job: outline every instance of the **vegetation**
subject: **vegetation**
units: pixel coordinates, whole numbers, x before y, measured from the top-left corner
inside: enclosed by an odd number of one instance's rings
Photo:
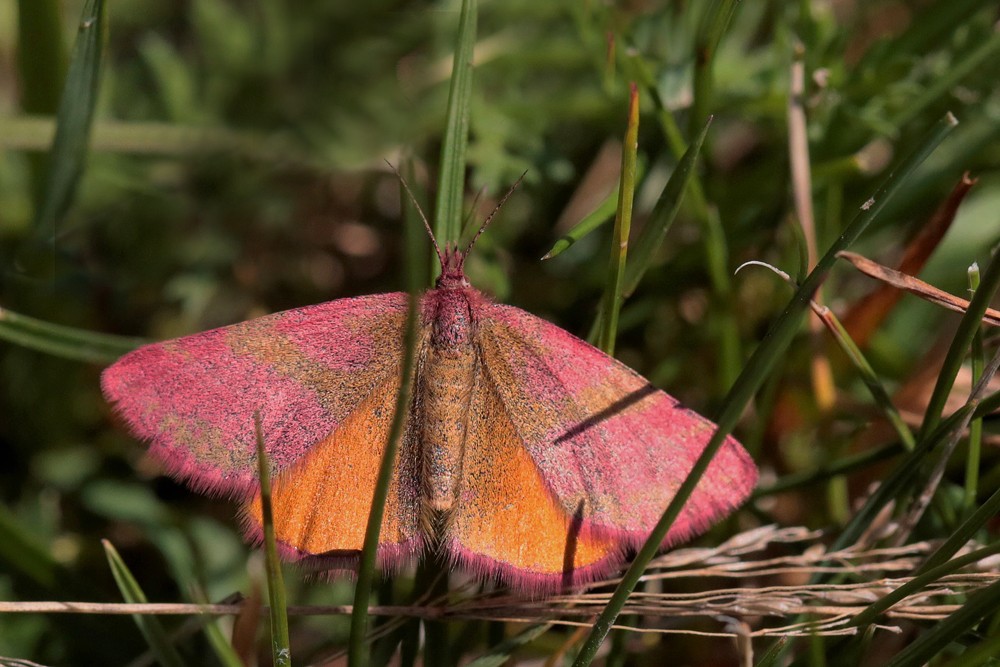
[[[431,561],[375,586],[361,656],[376,664],[501,664],[510,657],[568,663],[629,664],[993,664],[1000,647],[1000,577],[996,564],[1000,461],[990,416],[998,405],[990,330],[978,326],[1000,281],[1000,264],[991,253],[1000,236],[1000,100],[995,66],[1000,50],[995,3],[973,0],[843,2],[483,2],[463,25],[460,2],[167,0],[0,0],[0,602],[0,655],[51,664],[243,664],[270,660],[263,558],[242,543],[232,503],[200,496],[159,473],[115,420],[98,387],[100,369],[133,346],[343,296],[407,289],[409,265],[430,283],[427,240],[407,234],[396,164],[448,239],[461,219],[476,227],[523,172],[524,176],[465,266],[476,287],[601,344],[689,406],[734,430],[763,470],[753,501],[696,542],[655,559],[638,591],[602,619],[643,631],[591,631],[617,584],[530,604],[490,585],[478,588]],[[313,664],[348,651],[354,586],[348,579],[317,582],[284,567],[291,660]],[[832,253],[849,250],[918,278],[890,278],[920,296],[944,289],[962,316],[868,277]],[[162,616],[163,609],[90,607],[53,611],[64,602],[228,604],[243,595],[242,613],[216,606]],[[608,269],[619,209],[635,192],[626,265]],[[449,103],[454,52],[463,41],[474,51],[471,85]],[[637,159],[621,170],[632,83],[639,101]],[[605,294],[625,291],[619,314]],[[808,314],[810,295],[830,309]]]

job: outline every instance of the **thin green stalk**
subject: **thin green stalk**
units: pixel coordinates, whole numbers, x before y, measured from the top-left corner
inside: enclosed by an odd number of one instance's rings
[[[693,215],[701,227],[706,255],[705,265],[719,312],[716,316],[719,323],[719,346],[718,381],[720,391],[728,391],[738,373],[742,357],[740,336],[733,308],[733,291],[731,278],[728,268],[728,249],[718,211],[708,203],[696,170],[692,170],[689,183],[689,201]],[[636,55],[628,61],[629,69],[642,83],[656,110],[656,116],[669,146],[676,159],[683,160],[689,149],[672,113],[666,106],[660,94],[658,84],[645,62]],[[692,126],[696,131],[700,126]]]
[[[737,0],[717,0],[709,10],[695,39],[693,95],[688,136],[694,136],[707,120],[714,92],[714,63],[719,45],[729,25],[738,4]]]
[[[970,424],[968,450],[966,460],[966,467],[963,509],[966,514],[973,510],[978,492],[978,482],[981,454],[983,422],[982,417],[974,417]],[[976,330],[972,343],[971,363],[972,385],[978,383],[983,373],[985,361],[983,343],[982,326]],[[970,268],[968,274],[970,288],[973,293],[980,288],[980,275],[978,265],[974,263]]]
[[[946,562],[968,543],[970,539],[1000,513],[1000,489],[997,489],[976,511],[972,513],[924,563],[918,570],[918,574],[941,565]]]
[[[961,608],[943,620],[934,623],[914,641],[908,645],[888,663],[886,667],[921,667],[948,645],[973,628],[986,615],[995,612],[1000,602],[1000,580],[971,595]]]
[[[969,565],[994,555],[1000,553],[1000,539],[987,546],[968,553],[932,568],[919,570],[917,574],[911,579],[866,608],[848,621],[846,625],[852,627],[862,627],[870,625],[893,606],[907,597],[918,592],[937,580],[954,573]]]
[[[538,624],[527,627],[516,635],[506,639],[493,646],[485,653],[466,664],[466,667],[501,667],[509,662],[514,652],[535,640],[551,628],[552,624]]]
[[[792,490],[810,487],[836,476],[848,474],[856,470],[867,468],[873,464],[905,452],[904,446],[899,443],[891,443],[882,446],[844,457],[813,470],[785,475],[769,486],[756,489],[751,496],[750,502],[760,498]]]
[[[43,201],[35,216],[33,238],[33,247],[51,249],[55,240],[57,223],[69,207],[83,169],[99,86],[102,51],[106,35],[104,0],[87,0],[83,8],[79,27],[57,113],[57,127],[49,157],[49,170]],[[55,267],[43,265],[43,270],[50,270]]]
[[[622,154],[622,169],[618,205],[613,236],[611,257],[603,304],[601,323],[598,340],[598,347],[608,354],[613,355],[619,315],[623,299],[623,288],[635,186],[639,115],[638,87],[632,82],[630,89],[628,120]]]
[[[889,122],[898,130],[922,115],[932,105],[937,103],[947,95],[967,76],[984,63],[995,61],[1000,52],[1000,33],[994,31],[991,37],[978,46],[973,52],[968,54],[958,62],[953,64],[941,75],[935,78],[929,86],[921,89],[921,93],[915,99],[911,101],[893,118]]]
[[[0,338],[19,345],[69,359],[92,362],[111,362],[123,354],[147,342],[140,338],[118,336],[98,333],[48,322],[20,314],[0,307]]]
[[[435,236],[440,244],[457,242],[461,233],[462,205],[463,199],[473,76],[473,51],[476,38],[477,10],[477,0],[463,0],[459,22],[458,41],[455,53],[449,93],[446,126],[442,144],[439,184],[435,209],[434,230]],[[440,268],[435,265],[435,271]]]
[[[994,634],[983,641],[967,648],[961,655],[948,662],[945,667],[978,667],[982,665],[987,665],[996,666],[996,659],[1000,652],[1000,634]]]
[[[159,664],[165,667],[181,667],[186,664],[170,640],[167,633],[156,616],[147,614],[132,614],[133,618],[150,647]],[[111,542],[105,539],[102,543],[110,569],[124,600],[130,603],[143,604],[148,602],[148,598]]]
[[[876,373],[840,321],[830,309],[824,307],[818,314],[839,345],[854,365],[874,400],[896,432],[902,443],[908,451],[913,451],[916,445],[914,435],[895,407],[887,391],[880,381]]]
[[[393,418],[380,466],[369,516],[359,566],[351,617],[351,626],[348,650],[348,664],[352,667],[358,667],[367,664],[369,656],[365,649],[369,603],[375,571],[380,532],[396,457],[409,410],[419,318],[419,294],[423,287],[418,262],[412,261],[419,246],[417,226],[408,221],[406,238],[408,250],[407,287],[410,295],[404,342],[405,350],[401,366],[401,383],[395,404]]]
[[[615,215],[620,197],[620,190],[617,186],[596,208],[554,243],[552,247],[542,258],[543,260],[552,259],[595,230]]]
[[[1000,253],[997,253],[990,261],[982,277],[981,285],[972,296],[968,309],[961,319],[940,371],[933,391],[927,406],[921,433],[927,433],[940,423],[945,404],[977,331],[980,327],[982,318],[991,300],[1000,286]]]
[[[18,0],[16,13],[18,23],[17,48],[17,61],[21,108],[28,114],[54,115],[58,107],[60,94],[64,81],[67,57],[60,18],[60,6],[58,0]],[[33,153],[28,156],[34,207],[40,208],[43,202],[45,181],[48,165],[46,155],[39,153]]]
[[[277,550],[274,526],[270,478],[270,467],[267,456],[260,412],[255,410],[254,421],[261,502],[262,520],[268,590],[272,656],[274,667],[291,667],[291,659],[286,596],[280,561]]]
[[[638,237],[632,245],[632,257],[625,269],[624,293],[626,297],[633,293],[650,265],[655,251],[661,246],[666,235],[679,213],[685,192],[692,181],[698,157],[712,121],[710,116],[705,125],[686,150],[672,173]]]
[[[778,359],[783,354],[797,334],[811,298],[834,264],[837,253],[849,247],[868,227],[910,174],[934,150],[958,122],[948,113],[929,133],[918,146],[887,178],[817,264],[796,292],[763,341],[756,349],[725,399],[719,416],[717,429],[628,570],[606,606],[595,623],[574,664],[578,667],[589,665],[649,562],[658,550],[671,526],[715,455],[738,420],[744,408]]]

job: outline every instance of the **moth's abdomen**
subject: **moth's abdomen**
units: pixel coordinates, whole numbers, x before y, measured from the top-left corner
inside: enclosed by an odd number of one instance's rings
[[[429,508],[438,511],[448,511],[457,495],[462,472],[470,397],[474,378],[476,360],[471,345],[459,354],[446,354],[432,346],[428,350],[422,383],[424,416],[422,447],[425,499]]]
[[[430,510],[446,511],[451,508],[457,496],[462,473],[470,399],[478,363],[473,341],[474,320],[468,296],[465,289],[441,289],[428,295],[431,300],[425,313],[431,327],[431,334],[422,363],[420,386],[423,421],[421,441],[425,503]]]

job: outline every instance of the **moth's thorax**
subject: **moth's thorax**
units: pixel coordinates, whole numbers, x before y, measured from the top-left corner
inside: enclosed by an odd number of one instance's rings
[[[451,288],[439,288],[431,291],[425,299],[424,320],[431,324],[431,345],[443,352],[453,350],[457,353],[463,348],[470,346],[473,338],[476,306],[483,298],[481,294],[471,286]]]
[[[470,401],[478,361],[474,341],[476,307],[485,298],[472,287],[439,288],[425,296],[423,316],[431,331],[421,362],[419,391],[423,414],[422,452],[426,506],[433,511],[449,511],[458,493],[458,484],[461,479]]]

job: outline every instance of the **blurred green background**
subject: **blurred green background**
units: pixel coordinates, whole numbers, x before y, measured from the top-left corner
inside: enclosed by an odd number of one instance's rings
[[[949,109],[961,124],[910,181],[855,250],[890,265],[966,170],[980,180],[920,277],[957,295],[966,292],[966,266],[986,262],[1000,234],[1000,105],[996,4],[969,0],[745,2],[739,5],[706,69],[704,37],[720,2],[547,2],[481,2],[471,117],[467,201],[471,221],[479,221],[523,171],[528,173],[466,266],[477,287],[585,337],[592,324],[605,280],[611,228],[605,225],[554,259],[539,261],[557,239],[598,206],[617,182],[629,80],[640,80],[642,104],[639,150],[644,175],[636,195],[636,226],[641,226],[678,159],[664,116],[676,123],[683,145],[714,114],[697,177],[706,205],[688,198],[645,280],[623,309],[617,356],[689,405],[709,416],[792,290],[760,268],[732,274],[743,261],[764,260],[800,277],[802,242],[792,201],[788,136],[789,73],[799,44],[807,76],[804,91],[818,247],[825,249],[887,174],[888,167]],[[415,163],[415,189],[433,202],[459,2],[228,0],[116,0],[107,7],[107,39],[89,154],[72,205],[58,220],[54,279],[25,275],[18,267],[42,202],[52,126],[83,0],[0,0],[0,308],[83,331],[156,339],[169,338],[295,306],[403,287],[399,185],[384,161]],[[153,601],[189,600],[194,586],[214,600],[247,587],[247,557],[230,502],[202,498],[160,474],[112,417],[97,387],[102,364],[46,353],[7,341],[0,351],[0,600],[118,600],[99,540],[112,540]],[[871,413],[870,399],[850,370],[837,374],[838,406],[816,417],[804,344],[796,345],[768,392],[795,385],[804,425],[776,426],[767,401],[748,413],[739,432],[769,479],[822,466],[849,449]],[[0,615],[0,654],[59,664],[123,664],[143,651],[143,639],[128,618]],[[908,384],[925,355],[957,317],[907,296],[879,329],[866,352],[890,391]],[[749,510],[719,529],[721,535],[772,520],[826,527],[842,522],[851,500],[834,479],[821,503],[792,494]],[[346,619],[301,621],[294,629],[301,654],[343,643]],[[875,284],[841,266],[824,287],[827,303],[843,313]],[[292,602],[347,602],[350,584],[307,585],[290,569]],[[710,664],[710,647],[688,647],[691,662]],[[998,456],[986,453],[986,479]]]

